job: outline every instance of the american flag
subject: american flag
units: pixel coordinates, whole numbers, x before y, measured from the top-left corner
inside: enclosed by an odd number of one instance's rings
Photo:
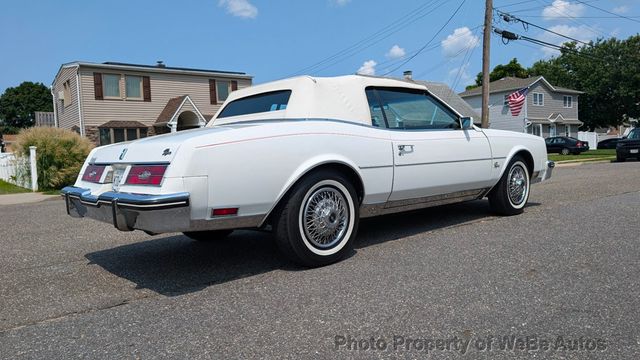
[[[523,88],[513,93],[508,96],[508,101],[512,116],[518,116],[520,113],[523,106],[525,102],[526,96],[528,92],[528,88]]]

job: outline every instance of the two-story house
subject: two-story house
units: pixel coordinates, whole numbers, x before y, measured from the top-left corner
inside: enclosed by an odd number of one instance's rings
[[[72,129],[99,145],[131,140],[157,134],[203,126],[215,113],[231,91],[250,86],[252,82],[252,77],[242,72],[236,72],[183,68],[165,66],[161,61],[156,65],[141,65],[110,62],[101,63],[79,62],[71,62],[61,66],[53,81],[52,88],[54,106],[55,126],[62,128]]]
[[[506,77],[490,83],[489,114],[490,128],[523,132],[545,137],[560,135],[571,136],[577,136],[578,128],[584,123],[579,120],[578,112],[579,96],[581,91],[553,86],[543,76],[524,78]],[[481,113],[482,89],[478,87],[458,94],[476,111]],[[514,116],[511,111],[508,99],[509,95],[523,89],[527,89],[526,100],[523,107],[518,115]]]

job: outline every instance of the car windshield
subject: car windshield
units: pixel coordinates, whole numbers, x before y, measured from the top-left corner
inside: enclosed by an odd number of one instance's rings
[[[640,128],[637,128],[633,130],[628,134],[627,139],[640,139]]]

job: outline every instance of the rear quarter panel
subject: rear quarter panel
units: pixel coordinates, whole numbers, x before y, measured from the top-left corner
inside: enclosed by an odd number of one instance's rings
[[[325,121],[288,121],[260,125],[226,133],[224,138],[201,139],[191,144],[191,156],[182,151],[175,160],[178,161],[183,154],[186,174],[202,173],[208,177],[208,201],[210,208],[239,207],[239,215],[253,215],[266,214],[296,181],[317,166],[328,163],[339,163],[351,167],[360,177],[365,189],[364,203],[377,203],[386,201],[391,191],[393,176],[393,161],[391,141],[385,137],[386,132],[373,128],[345,123]]]

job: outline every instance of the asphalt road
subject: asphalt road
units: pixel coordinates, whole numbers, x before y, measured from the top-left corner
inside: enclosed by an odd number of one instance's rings
[[[527,357],[581,359],[640,359],[640,162],[594,164],[556,169],[551,181],[533,186],[530,204],[523,215],[506,218],[491,216],[486,200],[370,219],[362,222],[354,255],[340,263],[315,270],[293,267],[280,256],[268,234],[247,231],[234,233],[228,240],[217,244],[198,244],[178,234],[150,236],[140,232],[123,233],[106,224],[66,216],[62,200],[0,207],[0,357],[8,359],[111,358],[293,358],[448,358],[459,359]],[[514,350],[501,350],[510,343],[516,344]]]

